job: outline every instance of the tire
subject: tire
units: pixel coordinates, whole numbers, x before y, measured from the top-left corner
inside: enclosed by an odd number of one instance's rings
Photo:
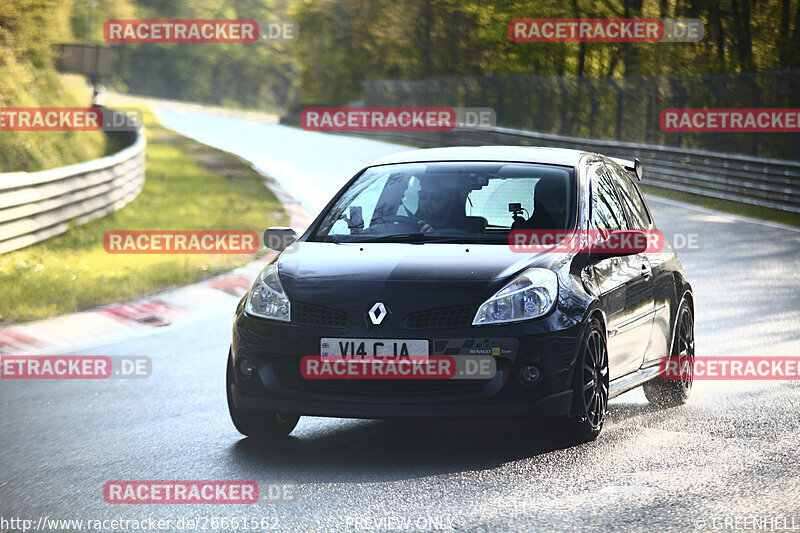
[[[695,355],[694,338],[694,325],[693,314],[687,300],[682,300],[677,314],[674,337],[674,342],[671,359],[677,360],[679,369],[681,369],[681,379],[669,380],[665,379],[662,374],[642,386],[646,397],[650,403],[658,407],[674,407],[684,404],[690,397],[693,381],[693,367]]]
[[[259,440],[274,442],[284,441],[299,422],[300,416],[257,411],[247,411],[237,408],[233,405],[231,389],[233,382],[233,368],[232,357],[229,352],[226,374],[226,394],[229,412],[234,426],[243,435]]]
[[[580,442],[594,441],[602,431],[608,404],[609,386],[608,356],[604,331],[599,320],[594,317],[589,323],[580,346],[573,375],[573,391],[572,414],[561,422],[563,430],[570,439]]]

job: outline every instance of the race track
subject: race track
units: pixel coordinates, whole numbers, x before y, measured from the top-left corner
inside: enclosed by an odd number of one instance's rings
[[[697,381],[689,404],[665,411],[650,407],[639,388],[610,402],[609,421],[597,442],[571,447],[547,434],[538,422],[424,422],[370,421],[304,418],[286,447],[271,450],[240,436],[230,422],[225,401],[224,375],[233,309],[223,309],[212,319],[161,328],[125,341],[95,346],[79,354],[146,355],[153,359],[153,375],[145,380],[54,381],[0,381],[0,517],[84,519],[122,518],[269,517],[280,531],[386,530],[399,523],[421,530],[449,527],[461,531],[642,531],[715,531],[725,517],[775,517],[800,530],[800,381]],[[701,232],[704,248],[680,254],[695,291],[697,355],[799,356],[800,231],[649,198],[657,223],[665,231]],[[160,111],[166,126],[243,157],[276,179],[310,209],[318,209],[354,172],[371,160],[408,147],[221,117]],[[300,483],[300,496],[293,502],[246,505],[110,505],[103,500],[103,486],[108,480],[187,479]]]

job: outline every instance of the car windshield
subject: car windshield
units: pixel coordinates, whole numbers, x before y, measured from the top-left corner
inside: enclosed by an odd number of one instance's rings
[[[423,163],[383,165],[369,168],[350,185],[324,215],[321,223],[309,240],[329,242],[404,242],[507,243],[511,229],[543,229],[564,230],[574,227],[576,198],[573,167],[540,164],[491,162],[434,162]]]

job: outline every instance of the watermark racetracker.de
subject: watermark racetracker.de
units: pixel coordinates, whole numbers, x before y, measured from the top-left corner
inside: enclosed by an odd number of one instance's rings
[[[561,253],[582,252],[605,253],[657,253],[665,250],[667,242],[675,251],[686,252],[702,250],[704,241],[702,233],[698,231],[622,230],[609,231],[605,230],[512,230],[509,234],[509,248],[514,253]]]
[[[402,356],[356,355],[351,354],[346,356],[338,355],[306,356],[301,359],[301,375],[306,379],[394,379],[411,380],[440,379],[492,379],[496,373],[496,359],[491,356],[427,356],[410,355]]]
[[[671,356],[662,360],[660,364],[660,372],[663,379],[676,381],[685,379],[690,376],[694,380],[800,380],[800,357],[758,356],[711,356],[697,357]]]
[[[258,252],[260,248],[259,236],[257,232],[248,230],[114,230],[104,233],[103,245],[106,252],[110,254],[252,254]]]
[[[99,131],[133,131],[142,126],[142,111],[135,108],[124,108],[114,109],[95,107],[7,107],[0,109],[0,131]]]
[[[111,19],[104,22],[103,33],[106,42],[115,44],[128,43],[154,43],[229,44],[234,43],[243,44],[273,41],[292,41],[297,39],[299,33],[297,21],[288,20],[221,19]]]
[[[309,107],[302,110],[300,119],[302,128],[311,131],[448,131],[479,128],[488,128],[496,125],[496,112],[491,108],[441,107]]]
[[[796,133],[800,132],[800,108],[687,108],[683,109],[675,108],[661,110],[659,117],[660,129],[665,132],[779,132]]]
[[[0,378],[5,380],[58,379],[142,379],[150,377],[152,373],[152,361],[148,356],[64,355],[38,355],[34,356],[12,355],[2,355],[0,359]]]
[[[701,19],[691,18],[672,18],[658,19],[636,18],[525,18],[510,20],[508,28],[508,36],[511,41],[532,43],[539,42],[637,42],[644,43],[667,42],[698,42],[704,38],[704,24]]]
[[[236,504],[275,503],[296,501],[300,496],[299,484],[292,482],[273,482],[260,484],[251,480],[110,480],[103,485],[103,499],[110,504]]]

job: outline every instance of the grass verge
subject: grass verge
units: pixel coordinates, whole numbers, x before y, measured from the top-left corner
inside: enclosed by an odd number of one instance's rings
[[[255,230],[260,236],[269,225],[288,225],[288,218],[276,198],[263,183],[263,178],[243,160],[179,135],[159,125],[152,114],[145,110],[144,118],[148,140],[145,187],[137,198],[120,211],[71,229],[64,234],[35,245],[0,256],[0,325],[48,317],[130,299],[195,282],[245,264],[253,259],[253,255],[110,255],[103,249],[103,235],[109,230]]]
[[[0,172],[24,171],[31,172],[73,164],[101,157],[115,150],[114,143],[101,131],[23,131],[3,130],[0,124]],[[91,95],[82,76],[72,75],[58,75],[47,69],[40,70],[20,68],[14,69],[13,57],[8,59],[11,63],[3,64],[3,55],[0,51],[0,110],[7,107],[91,107]]]

